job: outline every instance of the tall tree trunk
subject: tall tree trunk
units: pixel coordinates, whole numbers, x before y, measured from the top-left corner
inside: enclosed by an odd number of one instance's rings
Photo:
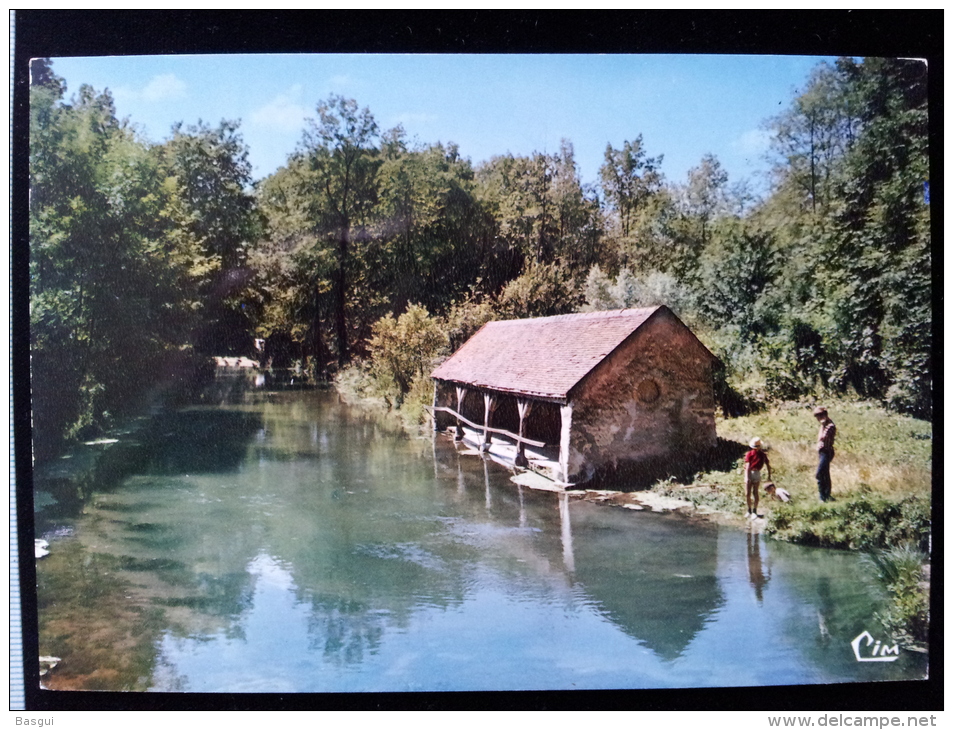
[[[315,294],[314,311],[308,334],[308,353],[313,359],[314,363],[313,372],[316,377],[324,377],[326,374],[326,367],[328,356],[321,333],[321,326],[320,311],[317,300],[317,294]]]
[[[349,224],[346,224],[342,229],[339,241],[335,315],[337,344],[338,350],[338,362],[340,366],[346,365],[350,360],[349,354],[346,318],[346,265],[348,250]]]
[[[816,213],[816,169],[815,158],[816,154],[814,133],[815,129],[815,121],[813,115],[810,120],[810,147],[811,151],[810,156],[811,191],[812,207],[812,213]]]

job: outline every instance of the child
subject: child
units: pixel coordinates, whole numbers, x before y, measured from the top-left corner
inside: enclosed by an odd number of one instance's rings
[[[754,519],[760,516],[757,513],[759,499],[759,489],[761,481],[761,470],[767,466],[768,479],[771,480],[771,467],[767,455],[763,449],[763,443],[761,439],[756,437],[750,443],[751,450],[744,456],[744,479],[746,491],[746,502],[747,506],[746,519]]]

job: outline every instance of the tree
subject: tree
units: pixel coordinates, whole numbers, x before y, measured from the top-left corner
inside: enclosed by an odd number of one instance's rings
[[[203,314],[200,329],[193,338],[201,349],[218,354],[245,354],[250,348],[251,321],[243,309],[243,293],[252,276],[246,266],[247,249],[260,235],[260,222],[251,188],[251,169],[247,148],[238,132],[239,122],[223,120],[214,128],[200,120],[196,125],[185,127],[180,123],[173,125],[171,138],[164,146],[164,154],[174,196],[171,208],[176,248],[187,264],[196,288],[196,306]]]
[[[778,188],[789,188],[802,208],[816,215],[826,213],[830,204],[838,161],[848,152],[859,134],[860,122],[859,98],[852,88],[845,70],[853,62],[848,59],[841,59],[834,68],[824,61],[812,71],[805,91],[797,96],[786,111],[768,121],[766,127],[772,134],[771,147],[775,162],[774,171],[775,183]]]
[[[690,219],[696,222],[699,228],[699,247],[704,248],[708,241],[710,225],[717,215],[725,211],[727,205],[726,190],[728,175],[715,155],[707,154],[702,157],[699,166],[691,168],[688,172],[687,184],[683,190],[682,210]]]
[[[495,157],[477,169],[480,199],[495,221],[497,237],[503,248],[495,252],[497,256],[512,261],[508,279],[527,267],[559,262],[572,273],[586,270],[598,257],[602,228],[598,201],[593,190],[584,187],[580,181],[571,143],[563,139],[559,154],[534,153],[529,157],[503,156]]]
[[[257,233],[254,214],[254,198],[251,192],[251,165],[248,159],[248,150],[238,131],[239,122],[222,120],[215,129],[200,120],[197,124],[186,128],[180,123],[174,124],[172,137],[166,145],[171,172],[174,176],[182,206],[179,227],[196,242],[205,256],[212,259],[220,270],[230,271],[244,264],[245,250]]]
[[[928,180],[926,66],[920,61],[873,58],[858,64],[845,59],[837,65],[860,105],[860,125],[854,143],[843,157],[824,256],[825,286],[834,306],[835,331],[845,356],[839,384],[852,386],[863,395],[887,398],[894,406],[922,416],[932,414],[932,278],[930,248],[930,212],[924,197],[924,182]]]
[[[600,258],[603,227],[598,197],[594,188],[582,184],[577,167],[572,142],[563,138],[560,145],[560,153],[555,159],[555,168],[552,181],[552,193],[555,203],[557,221],[556,246],[556,256],[573,274],[586,270]]]
[[[688,293],[676,279],[670,275],[657,271],[653,271],[639,277],[625,267],[621,270],[614,281],[596,265],[589,272],[584,287],[585,304],[583,311],[597,311],[628,308],[638,308],[665,305],[681,316],[686,312],[690,301]]]
[[[50,456],[62,441],[109,423],[112,415],[132,406],[135,398],[154,383],[164,361],[184,343],[190,321],[187,307],[181,305],[184,273],[174,254],[169,215],[170,195],[156,150],[137,138],[130,126],[116,118],[111,96],[83,85],[69,104],[63,102],[65,84],[41,64],[33,78],[39,82],[31,88],[31,177],[30,230],[31,344],[36,457]]]
[[[378,173],[379,199],[374,212],[373,237],[377,244],[375,253],[370,254],[367,269],[375,273],[374,282],[391,293],[390,301],[395,311],[401,311],[413,300],[435,311],[443,311],[476,281],[486,263],[483,247],[489,222],[475,197],[474,172],[468,160],[461,158],[455,145],[438,144],[409,150],[404,146],[393,148],[387,153]]]
[[[537,264],[552,261],[558,229],[556,205],[551,193],[555,164],[552,157],[541,153],[535,153],[529,157],[502,156],[493,158],[478,169],[484,200],[496,221],[500,237],[505,241],[508,249],[517,252],[521,259]]]
[[[710,244],[700,256],[695,309],[714,327],[735,326],[742,343],[750,344],[765,331],[764,315],[758,308],[759,301],[775,277],[774,249],[770,235],[737,220],[724,220],[714,231]]]
[[[350,360],[349,335],[347,322],[348,274],[354,229],[365,229],[377,197],[376,176],[380,163],[379,149],[375,145],[379,135],[377,124],[367,107],[359,111],[357,101],[334,95],[317,105],[317,119],[309,119],[299,152],[306,162],[313,186],[312,193],[314,197],[313,222],[318,235],[332,237],[337,247],[337,264],[334,280],[334,312],[338,363],[343,366]]]
[[[330,296],[333,287],[336,253],[333,243],[316,231],[313,222],[313,202],[310,195],[311,185],[305,159],[292,158],[288,164],[261,182],[257,188],[258,203],[264,220],[263,236],[249,253],[249,264],[256,273],[253,289],[257,321],[257,335],[267,339],[266,356],[276,366],[287,367],[292,359],[302,359],[316,378],[323,378],[330,355],[324,333],[331,314]]]
[[[580,302],[580,297],[567,273],[557,264],[531,264],[524,273],[506,285],[499,296],[497,307],[503,318],[516,318],[541,317],[569,313],[576,310]]]
[[[632,233],[637,214],[645,206],[649,199],[659,191],[662,183],[662,176],[660,170],[663,156],[648,157],[644,151],[642,136],[640,135],[633,141],[625,141],[621,149],[617,150],[608,144],[605,153],[605,162],[600,169],[600,176],[603,190],[607,200],[612,206],[616,213],[622,237],[627,237]]]

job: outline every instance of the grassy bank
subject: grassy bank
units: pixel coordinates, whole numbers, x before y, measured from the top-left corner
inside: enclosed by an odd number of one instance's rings
[[[831,416],[838,428],[835,457],[831,467],[833,502],[819,503],[814,475],[817,463],[815,444],[817,425],[808,406],[801,404],[785,404],[756,415],[719,421],[718,431],[720,438],[744,444],[756,435],[767,443],[775,483],[789,491],[793,499],[788,504],[766,503],[769,533],[782,540],[833,547],[866,549],[887,547],[909,541],[926,550],[930,524],[932,429],[931,423],[890,413],[870,403],[843,401],[830,405]],[[739,460],[735,468],[742,511],[741,464]]]
[[[752,416],[718,420],[719,448],[740,451],[756,435],[767,444],[774,482],[792,494],[788,504],[762,498],[760,511],[766,518],[765,533],[777,539],[824,547],[865,550],[876,573],[894,599],[890,608],[880,619],[903,644],[914,647],[925,642],[928,624],[932,467],[932,423],[891,413],[871,403],[844,400],[827,404],[837,427],[836,455],[831,468],[833,502],[819,503],[814,475],[817,463],[815,444],[817,425],[808,404],[786,403]],[[687,484],[665,482],[654,486],[655,491],[742,518],[745,512],[742,463],[740,457],[729,471],[701,471]]]

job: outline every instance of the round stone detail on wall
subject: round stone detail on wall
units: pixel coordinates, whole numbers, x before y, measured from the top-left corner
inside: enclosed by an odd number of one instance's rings
[[[660,395],[660,389],[657,383],[651,379],[646,379],[639,383],[637,387],[637,396],[639,401],[645,404],[651,404],[656,402]]]

